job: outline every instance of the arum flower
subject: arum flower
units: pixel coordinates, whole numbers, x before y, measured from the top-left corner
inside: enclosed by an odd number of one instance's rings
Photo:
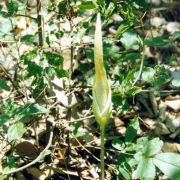
[[[104,146],[105,128],[106,124],[107,124],[111,114],[111,91],[109,81],[108,81],[106,73],[103,62],[103,49],[102,40],[101,21],[100,14],[97,15],[96,26],[95,34],[94,47],[94,53],[95,73],[95,77],[93,87],[93,110],[96,120],[100,126],[101,134],[101,155],[100,153],[101,161],[101,180],[104,180]]]
[[[95,76],[93,88],[93,110],[96,120],[100,126],[105,126],[107,123],[110,117],[111,111],[111,91],[109,81],[108,81],[106,73],[103,62],[103,51],[102,40],[101,21],[100,14],[98,13],[97,17],[95,34],[94,47],[94,54],[95,72]]]

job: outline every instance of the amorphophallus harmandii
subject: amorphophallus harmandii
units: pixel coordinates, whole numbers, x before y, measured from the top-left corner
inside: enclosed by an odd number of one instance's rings
[[[104,178],[104,147],[105,127],[109,120],[111,113],[112,102],[111,101],[111,93],[110,84],[108,80],[104,66],[103,59],[103,44],[102,39],[101,20],[100,13],[98,13],[96,23],[95,35],[94,40],[94,55],[95,71],[95,75],[93,87],[93,110],[95,117],[95,118],[98,123],[100,127],[101,133],[101,156],[100,154],[101,160],[101,180],[105,179]]]

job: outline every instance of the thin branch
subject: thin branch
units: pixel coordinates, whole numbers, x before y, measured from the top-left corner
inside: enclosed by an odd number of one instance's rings
[[[42,22],[41,7],[41,0],[37,0],[37,16],[38,30],[39,42],[39,46],[42,47],[43,47],[43,35]]]
[[[0,68],[8,79],[11,83],[14,89],[17,90],[18,94],[23,95],[24,97],[24,95],[19,89],[16,85],[11,77],[8,73],[8,72],[4,66],[0,63]]]
[[[72,136],[84,150],[90,154],[93,158],[100,162],[100,159],[98,158],[94,155],[83,145],[81,143],[74,135],[73,133],[71,134]]]
[[[34,20],[37,21],[37,18],[27,15],[21,14],[15,14],[15,16],[19,16],[29,18]]]

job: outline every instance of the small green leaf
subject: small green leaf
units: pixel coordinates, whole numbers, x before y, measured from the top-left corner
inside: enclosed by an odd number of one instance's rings
[[[38,41],[38,39],[36,35],[26,34],[28,35],[26,35],[21,38],[21,42],[24,42],[25,44],[30,45],[34,43],[37,43]]]
[[[78,9],[84,10],[88,10],[97,8],[96,7],[96,5],[91,1],[84,1],[86,2],[82,2],[81,5],[77,6],[80,8]]]
[[[169,39],[166,38],[162,36],[158,36],[160,37],[150,38],[152,39],[146,39],[144,42],[144,44],[149,46],[156,47],[157,47],[161,48],[166,46],[169,45]]]
[[[138,50],[139,46],[140,39],[136,32],[130,29],[128,30],[122,34],[122,38],[120,40],[125,48],[126,49],[128,49],[126,50],[133,48],[134,46],[136,50],[137,48]]]
[[[145,157],[150,157],[155,155],[160,152],[163,145],[163,140],[162,142],[159,138],[155,138],[149,141],[145,144],[143,149],[143,153]]]
[[[50,112],[48,111],[50,110],[46,109],[38,104],[27,104],[24,106],[19,108],[15,113],[15,114],[17,118],[17,119],[21,119],[22,117],[26,117],[31,115],[40,114],[44,114]]]
[[[42,67],[38,65],[34,62],[30,62],[29,60],[28,65],[27,71],[28,73],[28,77],[34,76],[37,77],[42,75],[43,69]]]
[[[123,177],[127,180],[131,180],[132,178],[131,173],[132,175],[131,168],[127,162],[124,162],[120,164],[118,169],[121,175],[122,173]]]
[[[10,126],[7,133],[9,143],[10,142],[14,140],[20,140],[18,139],[22,138],[23,134],[27,131],[26,130],[24,127],[23,123],[19,122],[16,123]]]
[[[124,53],[126,54],[122,57],[123,61],[129,60],[133,62],[137,59],[138,59],[142,56],[141,55],[140,53]]]
[[[161,154],[157,154],[153,159],[153,163],[166,175],[173,180],[179,180],[180,178],[180,156],[179,154],[171,153],[159,153]]]
[[[16,167],[15,158],[15,157],[11,155],[7,157],[7,163],[9,168],[12,169],[10,168],[15,168]]]
[[[178,79],[173,79],[172,81],[172,85],[175,87],[180,87],[180,78],[176,78]]]
[[[151,82],[152,81],[155,74],[155,70],[153,68],[149,67],[144,67],[141,77],[141,80],[147,82]],[[139,72],[136,72],[135,75],[136,76]]]
[[[45,73],[46,77],[51,78],[55,75],[55,72],[54,68],[50,67],[46,67],[44,70],[44,75]]]
[[[172,40],[174,41],[179,38],[180,38],[180,31],[177,31],[173,33],[171,37]]]
[[[37,50],[35,49],[31,51],[30,51],[27,53],[21,56],[21,61],[22,59],[27,66],[29,62],[30,61],[34,60],[37,56]]]
[[[139,162],[139,163],[136,170],[136,174],[138,178],[147,179],[152,179],[152,180],[156,177],[155,176],[156,171],[155,166],[153,163],[153,162],[151,158],[144,159],[146,158],[142,158]]]
[[[125,141],[128,142],[132,142],[136,136],[139,129],[139,124],[138,117],[136,117],[132,119],[125,133]]]
[[[44,52],[44,54],[49,64],[56,67],[60,66],[63,62],[63,57],[59,54],[48,51],[49,52]]]
[[[127,155],[119,153],[121,154],[118,156],[118,167],[119,175],[120,179],[122,179],[122,175],[126,180],[131,180],[132,178],[132,169],[129,163]]]
[[[67,79],[70,75],[68,74],[70,73],[65,70],[61,69],[55,69],[55,70],[57,77],[62,78],[63,77],[67,77]]]
[[[5,20],[5,21],[0,23],[0,32],[4,34],[8,34],[12,29],[11,22],[9,20]]]
[[[65,15],[67,11],[67,5],[65,0],[64,0],[60,1],[60,3],[58,5],[58,15],[59,13],[58,18],[65,16]]]
[[[0,89],[7,90],[5,91],[10,91],[10,88],[6,82],[7,81],[5,81],[1,79],[0,80]]]
[[[127,21],[122,21],[120,27],[119,25],[116,35],[117,39],[118,38],[122,37],[123,33],[125,33],[129,28],[130,30],[130,28],[133,24],[133,22]]]
[[[4,114],[0,115],[0,127],[4,125],[4,124],[10,120],[10,118],[7,114]]]
[[[18,12],[18,8],[19,6],[17,0],[10,0],[7,4],[6,2],[7,11],[8,9],[8,14],[9,16],[13,16],[14,14]]]
[[[123,141],[118,138],[114,139],[113,138],[112,145],[113,147],[118,150],[122,151],[125,147],[125,145]]]

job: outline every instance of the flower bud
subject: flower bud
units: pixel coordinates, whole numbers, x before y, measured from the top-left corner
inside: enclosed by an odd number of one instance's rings
[[[105,126],[107,123],[110,117],[111,113],[111,91],[109,81],[108,81],[106,73],[103,62],[103,49],[102,40],[101,21],[100,14],[98,13],[97,17],[95,34],[94,47],[94,54],[95,72],[95,76],[93,88],[93,110],[96,120],[99,124],[101,126]]]

